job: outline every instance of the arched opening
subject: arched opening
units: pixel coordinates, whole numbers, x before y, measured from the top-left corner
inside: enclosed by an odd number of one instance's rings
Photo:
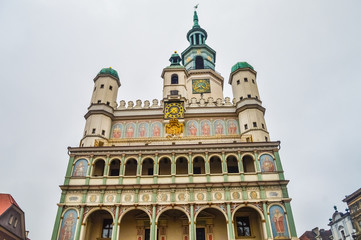
[[[162,158],[159,163],[159,175],[171,175],[171,160],[168,158]]]
[[[247,172],[250,173],[255,172],[255,168],[253,158],[250,156],[247,155],[243,157],[242,160],[244,172],[247,173]]]
[[[119,176],[120,170],[120,161],[119,159],[115,159],[111,161],[109,169],[109,174],[107,175],[112,176]]]
[[[176,161],[176,174],[188,174],[188,163],[187,159],[183,157],[179,157]]]
[[[150,219],[148,215],[143,211],[142,210],[134,209],[135,210],[131,210],[124,215],[121,219],[119,229],[119,234],[118,239],[125,240],[133,240],[135,239],[150,240]]]
[[[96,160],[93,167],[93,172],[92,176],[103,176],[104,174],[105,161],[103,159],[99,159],[97,160]]]
[[[234,227],[235,237],[238,238],[251,238],[257,240],[259,240],[264,239],[264,235],[262,225],[262,220],[259,213],[254,209],[249,207],[245,207],[237,210],[233,217]]]
[[[86,231],[85,234],[85,240],[111,239],[112,235],[113,225],[113,218],[110,213],[104,210],[97,210],[89,215],[87,218],[85,226]]]
[[[137,172],[137,161],[134,159],[129,159],[126,163],[125,169],[125,173],[124,176],[136,176]]]
[[[142,175],[145,176],[152,176],[154,173],[154,163],[153,159],[149,158],[148,158],[144,160],[142,164]]]
[[[238,162],[236,157],[234,156],[228,156],[227,159],[227,169],[228,173],[239,173]]]
[[[171,84],[178,84],[178,75],[176,74],[172,74],[171,79]]]
[[[188,225],[189,220],[186,214],[183,212],[179,210],[175,209],[171,209],[164,212],[159,216],[157,227],[158,227],[158,233],[157,239],[160,240],[165,239],[170,240],[184,240],[189,239],[189,223]]]
[[[204,69],[204,61],[202,56],[197,56],[195,60],[195,66],[196,64],[195,68],[198,69]]]
[[[206,208],[199,212],[196,218],[196,240],[217,239],[227,239],[227,224],[226,219],[224,215],[220,210],[213,208]]]
[[[193,161],[193,174],[205,174],[205,163],[203,158],[198,156],[199,157],[194,158]]]
[[[211,174],[222,173],[222,163],[220,158],[216,156],[212,156],[214,157],[211,157],[209,161],[210,163],[210,172]]]

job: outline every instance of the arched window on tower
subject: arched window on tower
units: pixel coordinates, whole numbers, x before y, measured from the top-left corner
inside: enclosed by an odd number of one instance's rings
[[[204,61],[202,56],[197,56],[195,60],[195,65],[196,63],[195,69],[204,69]]]
[[[101,159],[100,159],[96,160],[96,161],[93,166],[93,172],[92,176],[103,176],[104,173],[105,161]]]
[[[178,75],[177,74],[173,74],[171,77],[171,84],[178,84]]]

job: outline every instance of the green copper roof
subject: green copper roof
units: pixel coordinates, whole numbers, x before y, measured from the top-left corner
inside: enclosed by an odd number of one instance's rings
[[[98,74],[98,75],[101,74],[109,74],[113,76],[114,77],[119,80],[119,77],[117,71],[113,69],[110,67],[108,68],[103,68]]]
[[[245,68],[249,68],[253,70],[255,69],[251,66],[251,65],[246,62],[240,62],[236,63],[233,67],[232,65],[231,73],[232,73],[238,69]]]
[[[169,60],[171,62],[171,66],[181,65],[180,64],[181,59],[177,52],[176,50],[171,56]]]
[[[198,16],[196,11],[194,11],[194,15],[193,20],[194,23],[193,28],[200,27],[198,23]]]

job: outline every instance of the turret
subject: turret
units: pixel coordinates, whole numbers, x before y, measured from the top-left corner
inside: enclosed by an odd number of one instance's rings
[[[261,102],[256,79],[257,73],[251,65],[246,62],[237,62],[232,68],[229,80],[229,85],[230,83],[232,87],[233,97],[235,98],[241,133],[248,141],[260,142],[265,141],[269,141],[269,133],[268,133],[264,117],[265,109],[262,105],[262,102]]]
[[[109,138],[112,120],[113,112],[117,105],[116,102],[118,90],[120,86],[119,76],[115,70],[111,68],[103,68],[97,75],[94,79],[94,88],[91,100],[90,106],[86,115],[85,114],[86,122],[84,133],[84,136],[80,143],[80,147],[97,146],[101,145]]]

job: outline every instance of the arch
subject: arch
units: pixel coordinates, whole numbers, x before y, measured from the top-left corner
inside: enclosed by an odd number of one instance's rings
[[[188,174],[188,158],[184,156],[180,156],[175,160],[176,162],[176,174]]]
[[[261,210],[251,204],[246,205],[242,204],[236,208],[232,214],[233,229],[236,238],[245,237],[251,237],[257,240],[261,240],[265,238],[266,234],[266,228],[265,224],[264,215]]]
[[[223,173],[222,162],[221,158],[219,156],[215,155],[211,156],[213,157],[210,157],[209,161],[210,171],[211,174],[219,173]]]
[[[245,155],[242,157],[242,161],[244,173],[255,173],[256,171],[254,157],[253,157],[249,155]]]
[[[93,166],[92,176],[103,176],[104,174],[105,164],[105,160],[101,158],[99,158],[94,161]]]
[[[260,166],[261,173],[262,172],[275,172],[276,170],[276,166],[274,156],[268,153],[262,153],[258,158]]]
[[[116,158],[112,159],[111,158],[109,165],[109,169],[108,176],[119,176],[120,172],[120,168],[121,160]]]
[[[236,157],[233,155],[228,155],[226,159],[227,167],[227,172],[230,173],[239,173],[238,161],[238,157]]]
[[[83,158],[80,158],[75,161],[74,161],[73,165],[72,176],[77,177],[85,177],[87,175],[87,171],[89,166],[89,161],[87,159]]]
[[[202,56],[196,56],[195,61],[195,69],[204,69],[204,60]]]
[[[147,214],[150,220],[152,219],[152,216],[142,207],[136,206],[138,207],[130,207],[128,208],[127,206],[127,208],[119,217],[117,221],[118,225],[119,223],[120,225],[121,221],[125,215],[126,214],[131,211],[134,210],[140,210]]]
[[[272,156],[273,159],[275,159],[275,157],[273,153],[269,152],[263,152],[258,155],[258,160],[260,160],[260,157],[263,155],[267,154],[271,156]]]
[[[61,221],[59,226],[58,237],[57,239],[73,238],[75,235],[76,230],[77,226],[78,218],[79,214],[78,209],[74,208],[69,208],[64,211],[61,216],[62,221]]]
[[[135,176],[137,175],[137,171],[138,163],[136,159],[134,158],[130,158],[126,160],[124,172],[124,176]]]
[[[288,217],[285,210],[284,206],[280,204],[274,203],[275,204],[270,204],[267,209],[267,214],[269,217],[271,225],[271,229],[273,237],[276,238],[289,238],[290,236]]]
[[[113,227],[113,223],[115,222],[114,216],[112,212],[105,208],[95,208],[90,211],[85,217],[83,222],[85,230],[85,234],[84,239],[99,238],[104,238],[106,239],[111,238],[112,234]]]
[[[148,157],[142,160],[142,170],[141,175],[144,176],[152,176],[154,173],[154,160],[152,158]]]
[[[115,218],[113,214],[108,208],[102,207],[103,208],[97,207],[95,207],[93,208],[84,216],[82,224],[86,224],[85,223],[90,215],[94,212],[98,211],[99,210],[107,211],[112,217],[114,221],[114,217]]]
[[[171,77],[171,84],[178,84],[179,83],[178,76],[177,74],[172,74]]]
[[[226,213],[226,212],[223,211],[220,207],[213,205],[209,206],[204,206],[199,209],[195,215],[194,218],[196,220],[199,213],[205,209],[209,208],[213,208],[218,210],[223,213],[223,215],[228,223],[228,217]]]
[[[197,155],[194,157],[193,158],[193,174],[205,174],[205,160],[203,156]]]
[[[228,220],[226,216],[226,213],[220,209],[215,207],[204,207],[200,209],[199,209],[195,216],[196,230],[197,235],[199,230],[200,231],[199,233],[209,237],[205,238],[207,239],[223,239],[228,235],[229,237],[228,225],[227,227]]]
[[[239,206],[235,208],[232,214],[232,219],[234,218],[235,214],[239,209],[244,208],[252,208],[258,212],[258,213],[261,217],[262,222],[264,219],[265,221],[264,215],[260,209],[259,209],[255,206],[251,204],[246,204],[248,205],[242,204],[239,205]]]
[[[171,175],[171,165],[172,163],[171,158],[167,157],[162,157],[159,161],[159,167],[158,165],[159,170],[158,171],[158,175]]]
[[[188,213],[182,208],[177,206],[173,206],[175,207],[166,207],[166,208],[161,210],[156,217],[156,220],[154,221],[158,222],[160,216],[165,212],[169,210],[179,210],[185,214],[187,216],[188,220],[189,221],[190,221],[190,217]]]

